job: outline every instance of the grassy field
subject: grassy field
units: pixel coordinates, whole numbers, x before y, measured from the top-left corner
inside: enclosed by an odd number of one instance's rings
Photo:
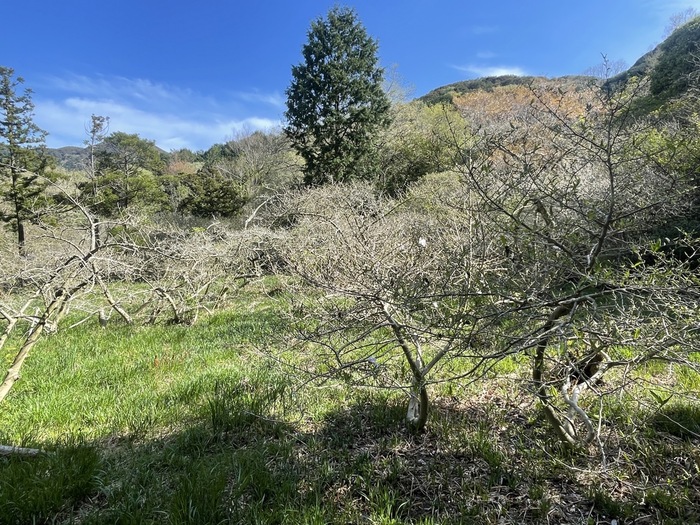
[[[46,338],[34,351],[12,393],[0,407],[0,443],[42,448],[46,453],[32,458],[0,457],[0,523],[120,523],[390,524],[525,523],[700,523],[700,407],[673,399],[661,408],[654,397],[639,391],[612,396],[598,413],[606,463],[598,449],[570,451],[557,444],[551,436],[532,397],[523,386],[527,372],[516,362],[506,363],[490,377],[473,385],[432,386],[431,418],[426,432],[412,436],[403,425],[406,398],[392,390],[355,389],[332,381],[301,387],[290,369],[266,357],[287,327],[280,313],[281,298],[265,294],[265,286],[247,288],[227,311],[203,318],[194,326],[125,327],[116,322],[101,330],[95,321]],[[661,364],[644,371],[684,386],[697,397],[698,377]]]

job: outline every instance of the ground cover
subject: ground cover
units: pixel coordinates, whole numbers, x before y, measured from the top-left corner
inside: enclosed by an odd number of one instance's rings
[[[0,457],[0,523],[373,523],[377,524],[526,523],[688,523],[700,522],[700,408],[677,395],[668,401],[662,392],[631,391],[608,397],[603,407],[589,406],[599,425],[603,448],[566,449],[553,438],[527,385],[528,370],[516,359],[499,364],[485,380],[472,384],[433,384],[430,422],[426,431],[415,435],[404,427],[405,399],[402,391],[353,388],[339,380],[305,383],[271,355],[279,355],[280,334],[286,331],[284,295],[273,293],[269,282],[245,287],[227,310],[201,318],[194,326],[165,325],[136,328],[113,322],[103,329],[91,322],[46,338],[27,361],[21,379],[0,408],[0,442],[44,449],[38,457]],[[649,365],[642,373],[683,387],[682,391],[697,397],[700,382],[697,375],[672,365]]]

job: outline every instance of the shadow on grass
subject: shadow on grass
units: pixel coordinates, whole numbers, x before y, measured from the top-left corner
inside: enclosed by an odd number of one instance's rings
[[[488,488],[502,483],[500,460],[484,459],[485,445],[443,450],[444,439],[437,433],[409,434],[403,426],[404,399],[376,394],[360,396],[349,406],[330,411],[318,421],[293,425],[274,417],[284,399],[283,383],[236,379],[214,384],[199,419],[184,428],[148,438],[124,436],[101,442],[54,446],[52,453],[36,458],[4,459],[0,471],[0,520],[4,523],[202,523],[457,523],[469,516],[488,515]],[[468,502],[477,497],[483,502],[476,507]]]
[[[700,406],[689,404],[671,404],[663,407],[652,419],[651,424],[655,430],[668,433],[681,438],[687,439],[700,437]]]
[[[72,444],[43,442],[44,453],[34,457],[0,457],[0,524],[47,523],[226,523],[246,522],[251,512],[261,512],[285,494],[294,494],[297,481],[294,471],[289,469],[287,459],[292,454],[287,439],[293,432],[290,426],[270,416],[284,393],[284,384],[262,374],[244,378],[233,375],[228,380],[218,379],[198,402],[201,409],[199,416],[177,429],[141,428],[128,435],[113,436],[97,441]]]
[[[523,417],[519,407],[493,397],[484,402],[461,402],[445,399],[435,401],[427,431],[412,435],[404,428],[405,398],[379,392],[358,394],[348,405],[331,409],[315,420],[304,419],[291,422],[285,416],[286,392],[281,377],[256,376],[217,381],[208,392],[199,417],[185,426],[172,430],[154,429],[147,438],[124,436],[110,442],[57,445],[53,454],[31,459],[4,459],[0,464],[0,522],[5,523],[123,523],[217,524],[224,523],[344,523],[416,524],[585,522],[589,517],[602,523],[612,519],[631,519],[638,509],[614,496],[601,484],[582,486],[575,473],[557,466],[562,460],[533,445],[541,432],[537,421]],[[678,509],[654,492],[656,517],[678,516]]]
[[[50,520],[64,508],[76,508],[96,493],[102,461],[99,453],[95,447],[85,443],[74,443],[57,446],[49,453],[30,458],[17,456],[0,458],[0,523],[9,524],[43,523]]]
[[[310,437],[307,469],[319,473],[317,489],[324,501],[335,501],[344,517],[361,521],[362,516],[370,516],[370,522],[387,523],[463,523],[478,518],[480,523],[488,523],[503,511],[502,503],[491,498],[490,493],[500,487],[510,490],[509,484],[516,483],[516,478],[510,472],[504,456],[494,445],[491,422],[480,411],[467,407],[434,406],[427,430],[417,434],[409,432],[404,424],[406,398],[374,394],[358,400],[350,406],[327,414],[316,432]],[[331,455],[322,453],[331,449]]]

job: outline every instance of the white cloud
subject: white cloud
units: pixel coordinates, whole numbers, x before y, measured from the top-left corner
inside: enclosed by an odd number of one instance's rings
[[[524,76],[528,73],[523,69],[519,67],[509,66],[487,66],[468,65],[464,66],[453,66],[453,68],[464,73],[477,77],[506,76],[504,75]]]
[[[193,98],[194,95],[192,91],[162,84],[155,83],[146,79],[132,79],[116,76],[109,77],[101,75],[94,77],[70,74],[64,77],[50,77],[45,80],[43,87],[48,90],[65,93],[77,96],[93,97],[103,99],[123,99],[146,100],[154,104],[173,103]]]
[[[137,133],[143,138],[154,140],[159,147],[168,150],[185,147],[195,150],[207,149],[215,143],[221,142],[243,130],[251,131],[279,127],[283,100],[279,94],[251,93],[232,93],[219,99],[199,94],[187,89],[155,83],[148,80],[98,76],[93,78],[82,76],[70,75],[63,78],[49,78],[38,91],[43,95],[35,98],[35,122],[48,132],[47,145],[53,147],[82,144],[86,137],[86,129],[92,114],[110,117],[110,131]]]
[[[279,108],[284,108],[286,103],[286,98],[282,95],[278,93],[269,94],[256,92],[236,92],[235,96],[241,100],[248,102],[258,102],[270,105],[271,106]]]

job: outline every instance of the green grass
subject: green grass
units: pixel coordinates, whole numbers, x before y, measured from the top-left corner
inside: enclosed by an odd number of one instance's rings
[[[196,325],[135,328],[113,323],[104,330],[88,323],[45,339],[28,359],[21,379],[0,408],[0,443],[43,448],[47,453],[31,458],[0,458],[0,524],[48,523],[205,524],[231,523],[290,524],[362,523],[377,524],[537,523],[629,523],[643,515],[655,523],[691,523],[700,521],[700,463],[697,404],[675,399],[660,408],[654,398],[639,392],[609,397],[602,415],[602,435],[608,464],[604,468],[597,448],[570,451],[556,444],[530,394],[515,379],[527,363],[512,359],[503,362],[485,381],[471,385],[434,385],[428,430],[415,436],[404,429],[405,397],[399,390],[355,389],[331,380],[301,388],[292,370],[267,357],[286,330],[278,300],[252,290],[239,297],[229,310],[203,318]],[[684,385],[696,387],[697,377],[675,370]],[[645,370],[644,374],[670,374],[667,366]]]
[[[53,516],[57,510],[67,507],[73,508],[96,492],[102,461],[97,450],[90,446],[66,443],[59,446],[52,454],[30,459],[15,457],[0,459],[0,522],[21,524],[30,523],[37,518],[45,520]]]

